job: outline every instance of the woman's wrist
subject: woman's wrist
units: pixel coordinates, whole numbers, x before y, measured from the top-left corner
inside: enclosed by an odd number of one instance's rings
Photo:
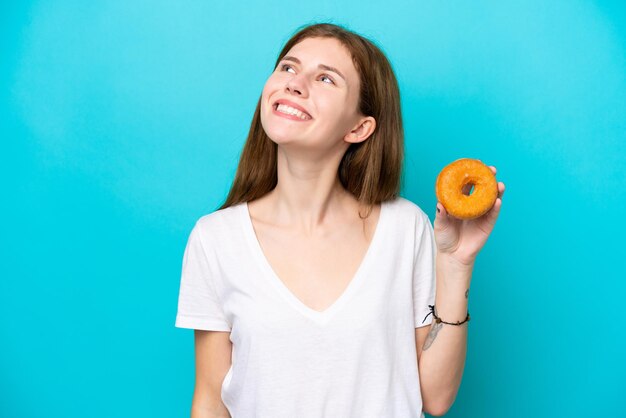
[[[436,255],[436,267],[438,272],[441,271],[444,277],[455,279],[465,278],[470,279],[474,266],[474,259],[470,260],[461,261],[454,256],[450,254],[438,251]]]

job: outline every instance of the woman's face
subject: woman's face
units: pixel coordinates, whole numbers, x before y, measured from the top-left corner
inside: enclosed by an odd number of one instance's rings
[[[261,104],[261,123],[268,136],[279,145],[288,144],[297,144],[327,149],[336,146],[357,125],[362,116],[357,111],[360,83],[359,76],[354,66],[349,52],[340,42],[333,38],[306,38],[291,48],[268,79],[263,90]],[[290,112],[294,110],[282,106],[277,109],[277,102],[286,101],[303,109],[306,115],[285,115],[282,111]]]

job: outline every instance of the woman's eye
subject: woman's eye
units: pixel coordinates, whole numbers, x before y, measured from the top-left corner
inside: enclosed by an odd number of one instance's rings
[[[326,78],[326,79],[330,80],[331,83],[334,84],[334,81],[329,77],[325,75],[323,75],[322,78]]]
[[[283,64],[281,67],[282,70],[285,70],[285,67],[291,68],[291,66],[287,64]]]
[[[284,71],[286,70],[284,69],[290,68],[288,69],[293,69],[290,65],[286,64],[282,64],[281,66],[281,70]],[[326,78],[326,79],[330,80],[330,83],[335,84],[332,78],[331,78],[326,75],[322,75],[322,78]]]

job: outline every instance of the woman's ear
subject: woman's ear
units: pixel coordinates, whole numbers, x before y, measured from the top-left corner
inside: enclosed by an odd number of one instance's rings
[[[364,141],[375,131],[376,125],[376,121],[372,116],[367,116],[359,121],[358,125],[345,136],[345,141],[352,143],[359,143]]]

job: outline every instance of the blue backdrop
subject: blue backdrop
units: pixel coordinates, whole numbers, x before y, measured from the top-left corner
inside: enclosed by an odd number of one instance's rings
[[[0,112],[2,204],[0,242],[0,416],[5,417],[188,417],[194,381],[193,331],[174,328],[183,250],[190,230],[199,217],[216,209],[227,194],[259,95],[281,47],[300,25],[323,21],[341,24],[376,41],[388,56],[399,78],[406,133],[406,176],[402,194],[435,218],[434,180],[442,167],[460,157],[473,157],[495,166],[507,187],[497,227],[477,260],[469,303],[471,317],[466,368],[458,396],[447,417],[552,417],[625,416],[626,373],[623,305],[626,292],[624,253],[626,186],[626,4],[621,1],[386,1],[345,1],[231,3],[203,1],[56,1],[5,1],[0,8]]]

